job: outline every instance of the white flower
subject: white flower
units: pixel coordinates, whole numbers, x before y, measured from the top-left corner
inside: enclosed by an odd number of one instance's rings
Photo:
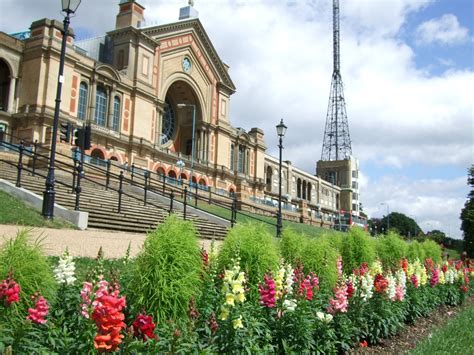
[[[284,308],[289,311],[293,311],[295,310],[297,305],[296,300],[290,299],[285,299],[283,303]]]
[[[330,314],[326,314],[324,318],[324,321],[327,323],[329,323],[333,320],[333,316]]]
[[[54,271],[55,277],[58,283],[63,284],[70,285],[74,283],[76,279],[75,276],[75,264],[71,255],[69,255],[67,249],[60,258],[57,266]]]
[[[372,298],[373,294],[373,284],[374,280],[372,276],[368,273],[365,274],[365,275],[361,277],[361,298],[365,301],[366,301]]]
[[[324,321],[325,317],[325,314],[322,312],[317,312],[316,315],[318,318],[319,319],[322,321]]]
[[[388,283],[387,292],[387,294],[389,299],[393,300],[395,299],[396,291],[396,282],[394,277],[391,274],[387,276]]]

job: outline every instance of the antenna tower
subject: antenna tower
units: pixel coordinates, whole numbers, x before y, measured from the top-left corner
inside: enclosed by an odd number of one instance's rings
[[[343,90],[343,84],[340,72],[340,40],[339,17],[339,0],[333,0],[333,70],[326,122],[321,158],[322,161],[341,160],[348,158],[352,153],[348,122],[347,118],[346,107]]]

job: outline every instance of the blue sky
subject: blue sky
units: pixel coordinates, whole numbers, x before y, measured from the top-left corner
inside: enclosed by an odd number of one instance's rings
[[[474,0],[341,0],[341,70],[344,83],[353,153],[361,163],[361,200],[368,215],[379,217],[387,212],[381,202],[389,203],[390,210],[412,215],[424,230],[435,228],[450,232],[453,237],[461,237],[459,215],[468,193],[466,169],[474,162],[474,77]],[[195,0],[195,7],[199,12],[199,17],[222,60],[230,65],[230,73],[238,91],[232,96],[230,110],[232,125],[248,129],[257,126],[264,130],[269,154],[277,155],[276,125],[282,117],[289,128],[285,137],[284,159],[313,174],[316,160],[320,158],[332,69],[332,0],[294,0],[290,2],[263,0]],[[61,19],[58,9],[58,1],[1,0],[4,10],[0,15],[0,30],[12,32],[28,28],[32,21],[44,17]],[[94,37],[113,29],[119,0],[83,0],[72,25],[82,37]],[[187,0],[140,0],[144,6],[147,25],[178,21],[179,8],[187,4]]]

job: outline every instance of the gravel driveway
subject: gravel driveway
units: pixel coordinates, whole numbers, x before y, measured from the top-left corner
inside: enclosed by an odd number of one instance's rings
[[[51,256],[60,256],[67,247],[72,256],[95,257],[100,247],[102,246],[106,258],[119,258],[124,256],[129,244],[131,245],[131,256],[135,256],[139,251],[145,239],[145,234],[126,233],[97,230],[88,230],[84,231],[67,229],[56,229],[36,227],[30,227],[10,225],[0,225],[0,245],[12,237],[14,237],[19,229],[26,229],[31,230],[30,235],[35,239],[38,237],[44,238],[42,242],[44,253]],[[205,249],[209,249],[212,241],[203,239],[198,241]],[[220,241],[216,241],[215,245],[219,247]]]

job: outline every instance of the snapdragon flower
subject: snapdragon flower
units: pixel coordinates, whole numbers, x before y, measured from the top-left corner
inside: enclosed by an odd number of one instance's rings
[[[57,266],[54,270],[54,275],[58,283],[68,285],[72,285],[76,281],[75,272],[75,264],[72,257],[67,250],[61,255]]]
[[[373,292],[374,278],[369,274],[371,273],[365,273],[360,279],[360,297],[365,301],[367,301],[373,297]]]

